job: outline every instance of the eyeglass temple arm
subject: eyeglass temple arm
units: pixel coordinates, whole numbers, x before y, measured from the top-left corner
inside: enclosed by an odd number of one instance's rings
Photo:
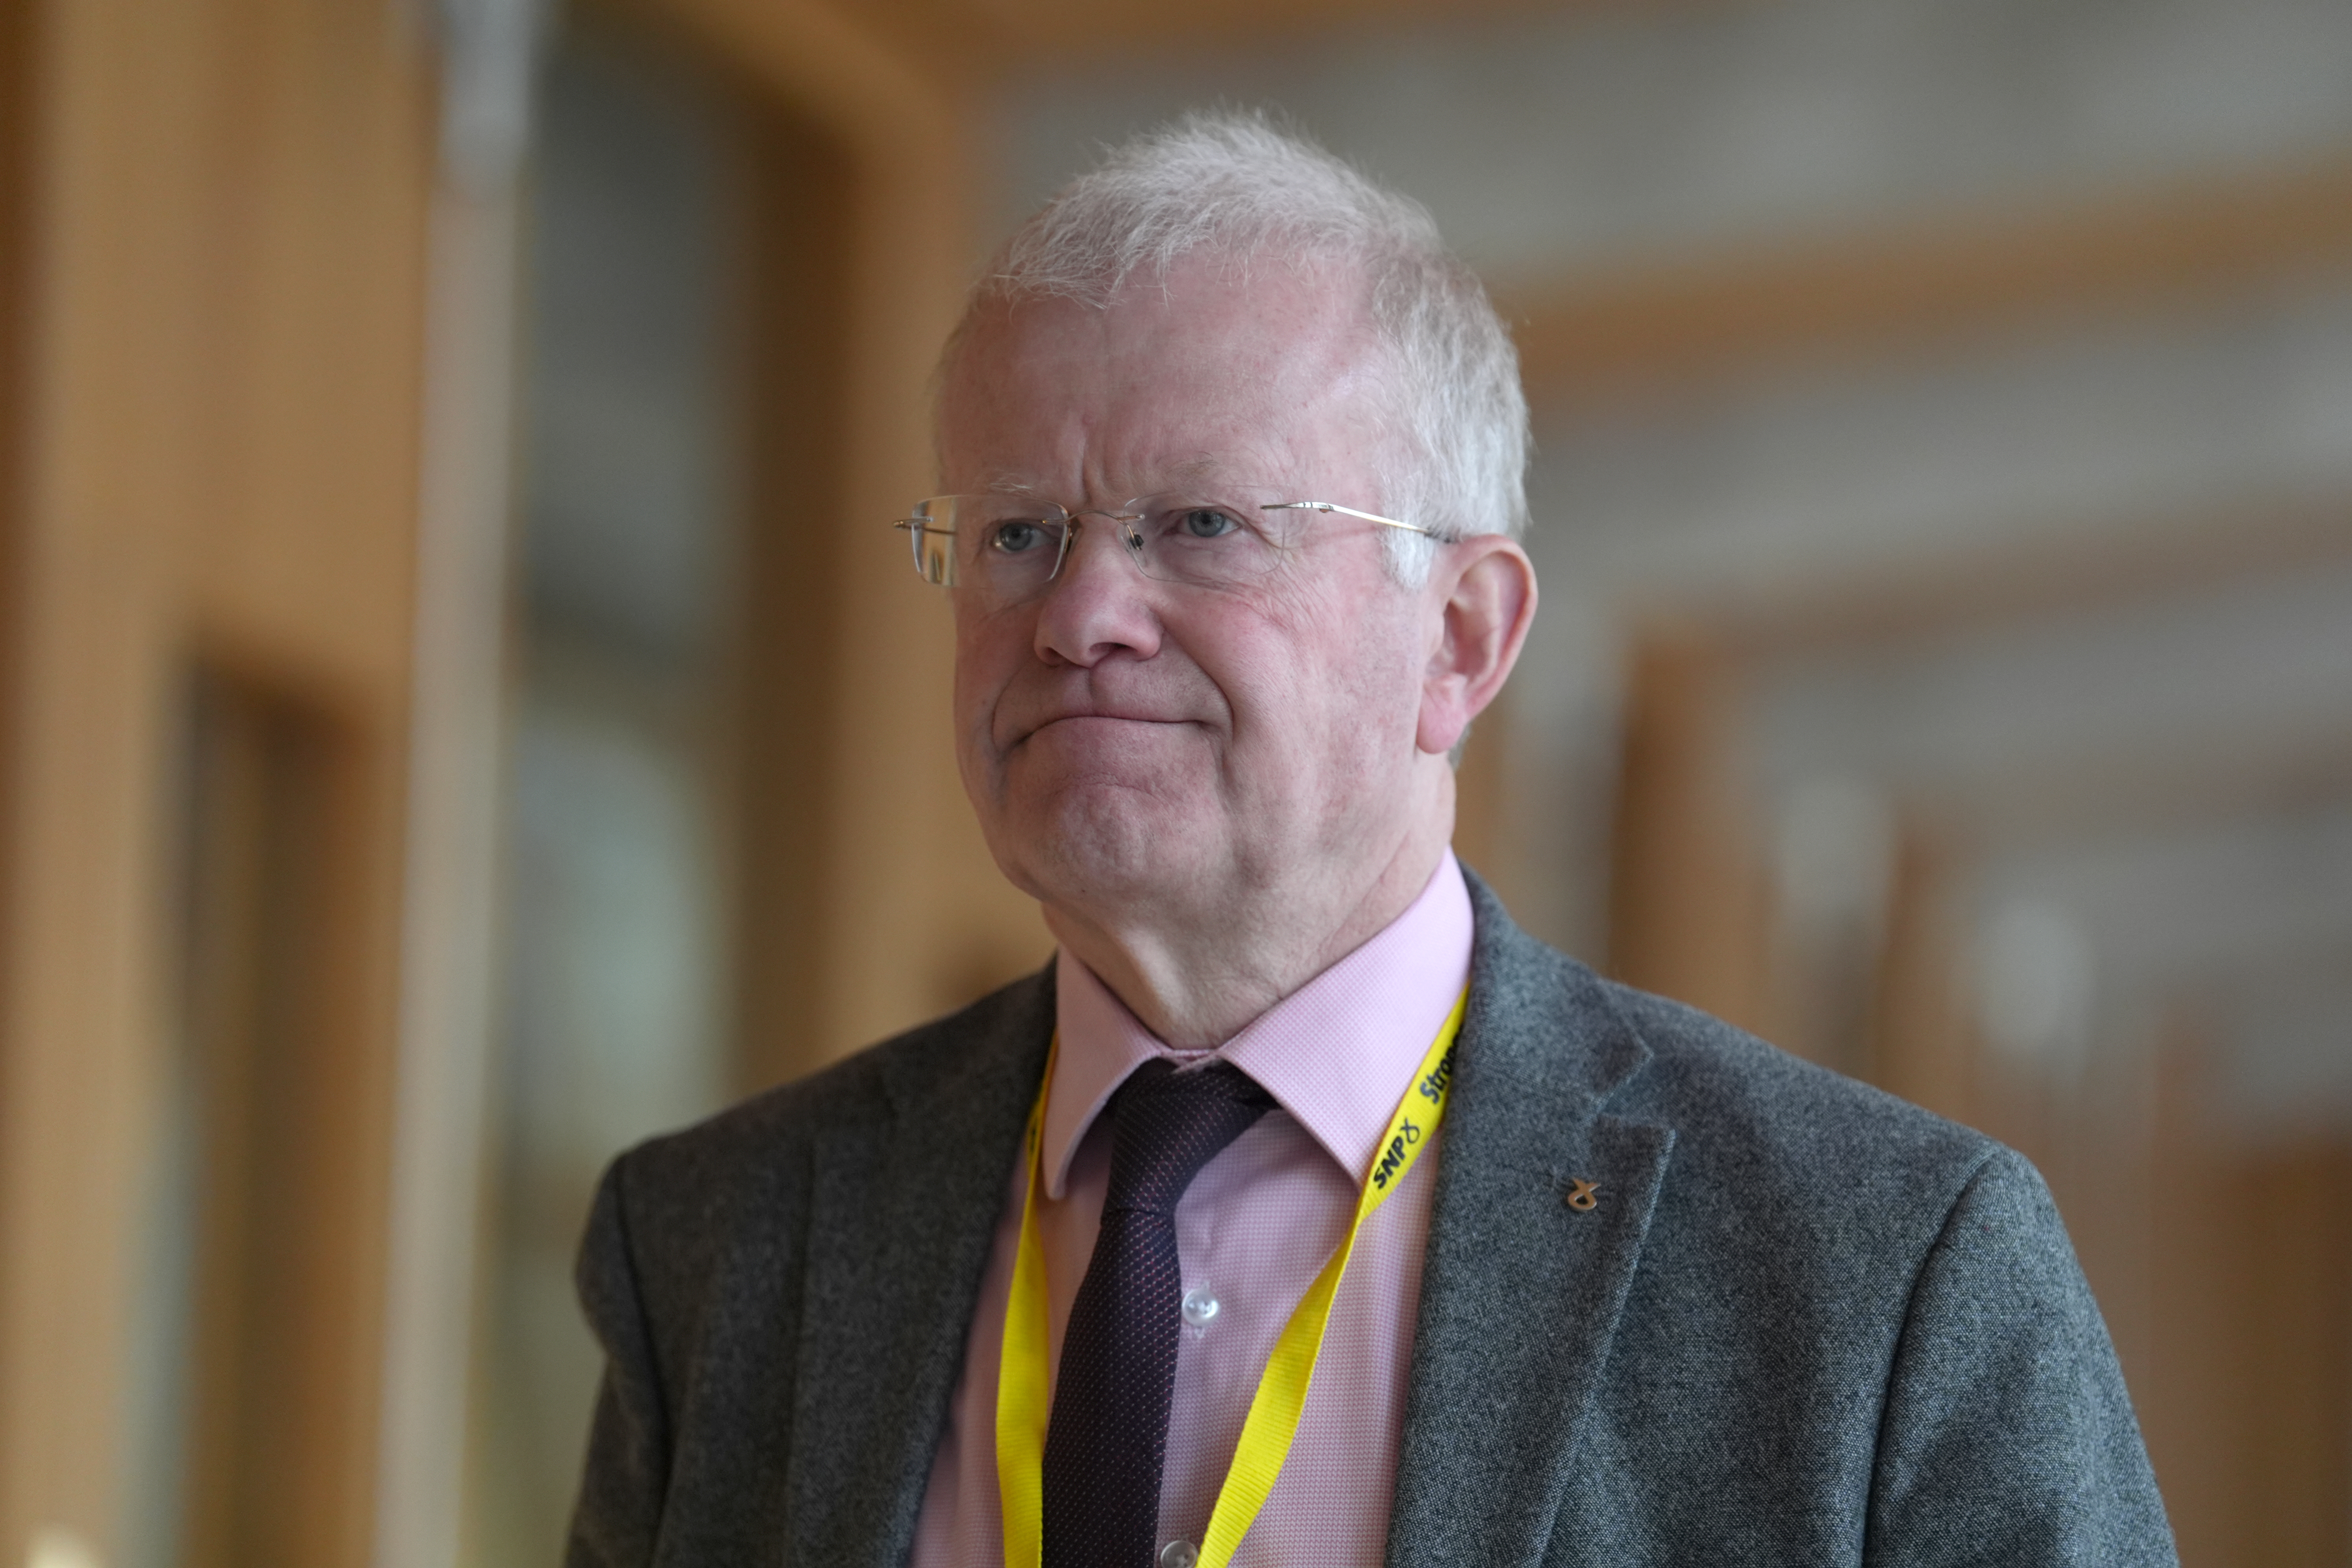
[[[1336,512],[1384,526],[1434,537],[1436,531],[1424,526],[1385,517],[1335,503],[1321,501],[1304,500],[1265,504],[1261,510],[1283,510],[1298,509],[1310,510],[1328,514]]]

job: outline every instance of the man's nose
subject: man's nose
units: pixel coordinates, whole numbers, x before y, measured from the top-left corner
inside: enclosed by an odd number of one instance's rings
[[[1034,648],[1041,660],[1090,667],[1118,650],[1146,659],[1157,653],[1160,633],[1152,584],[1127,542],[1125,524],[1097,512],[1073,518],[1074,533],[1058,573],[1045,588],[1037,620]]]

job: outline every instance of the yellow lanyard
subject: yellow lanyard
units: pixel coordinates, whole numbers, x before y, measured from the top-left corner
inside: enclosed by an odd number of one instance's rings
[[[1410,1172],[1443,1116],[1450,1084],[1454,1046],[1466,1004],[1466,986],[1436,1037],[1391,1119],[1363,1184],[1349,1233],[1309,1288],[1282,1331],[1253,1398],[1235,1452],[1200,1548],[1199,1568],[1225,1568],[1268,1497],[1295,1437],[1339,1286],[1365,1222]],[[1049,1415],[1048,1293],[1035,1214],[1041,1182],[1043,1122],[1058,1037],[1027,1127],[1028,1182],[1003,1342],[996,1412],[996,1448],[1006,1568],[1038,1568],[1042,1559],[1042,1459]]]

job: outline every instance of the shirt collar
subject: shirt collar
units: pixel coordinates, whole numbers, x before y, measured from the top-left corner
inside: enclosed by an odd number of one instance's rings
[[[1449,850],[1420,896],[1388,926],[1209,1054],[1245,1071],[1308,1131],[1354,1181],[1368,1171],[1389,1119],[1467,980],[1473,925],[1468,892],[1458,864]],[[1137,1067],[1159,1055],[1189,1061],[1205,1053],[1174,1051],[1160,1041],[1085,964],[1064,949],[1057,957],[1056,1000],[1059,1045],[1047,1099],[1043,1149],[1047,1197],[1061,1199],[1076,1147],[1113,1092]]]

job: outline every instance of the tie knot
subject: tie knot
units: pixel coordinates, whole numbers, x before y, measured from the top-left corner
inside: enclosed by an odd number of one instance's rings
[[[1274,1104],[1271,1097],[1240,1070],[1223,1063],[1183,1071],[1165,1058],[1155,1058],[1136,1069],[1111,1101],[1115,1140],[1104,1207],[1169,1215],[1201,1169]]]

